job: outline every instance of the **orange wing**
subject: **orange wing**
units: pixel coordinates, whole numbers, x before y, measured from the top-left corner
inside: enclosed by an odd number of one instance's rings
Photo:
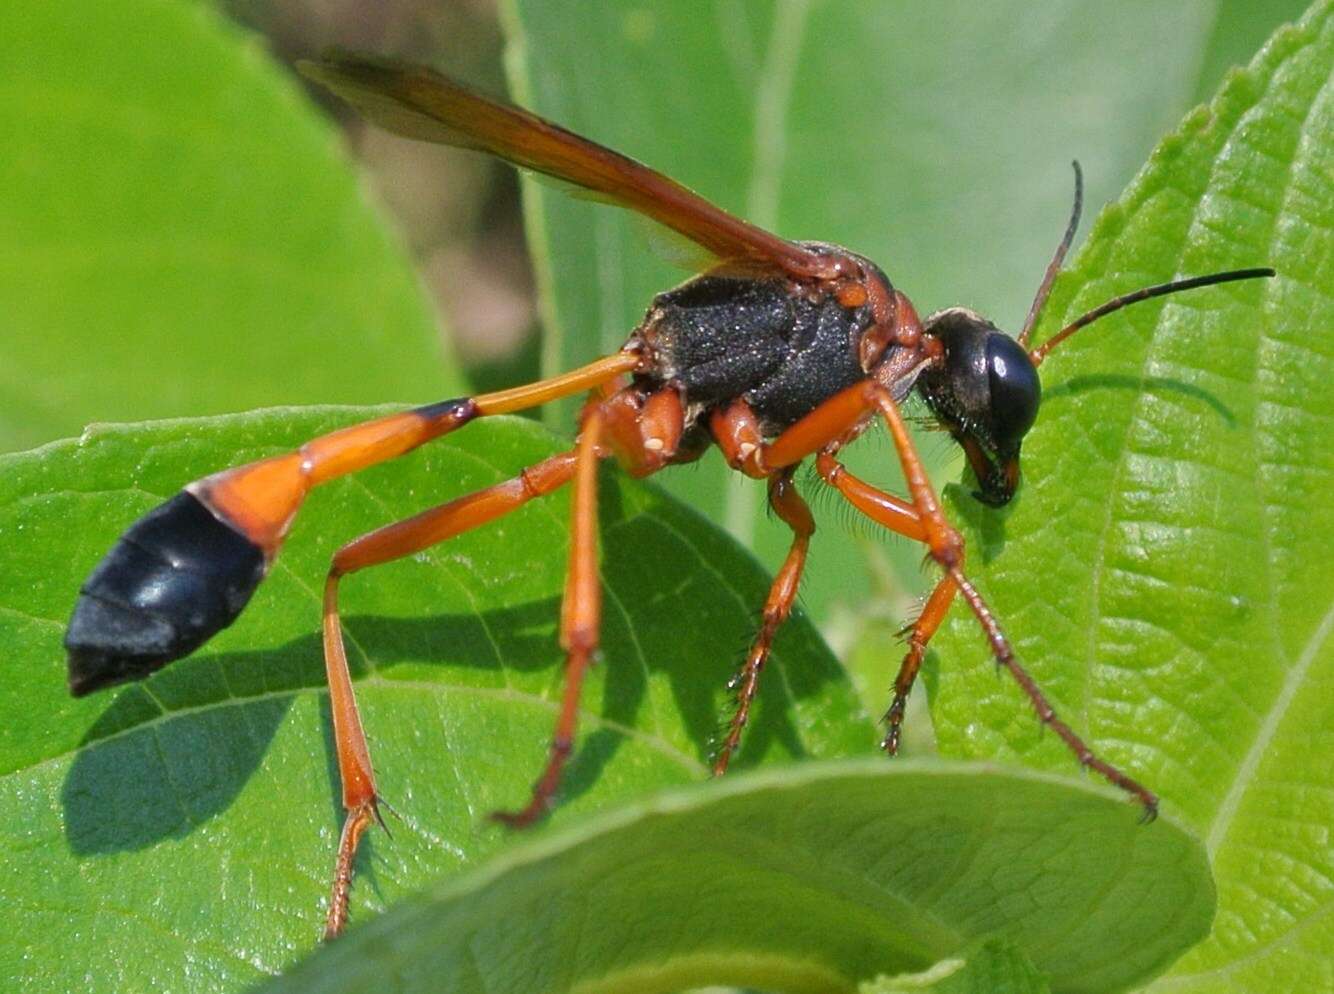
[[[338,95],[379,126],[406,137],[486,152],[523,167],[585,188],[618,205],[634,210],[685,236],[734,268],[753,273],[777,273],[803,280],[833,279],[840,274],[838,257],[823,256],[733,216],[660,173],[522,109],[487,98],[430,69],[349,53],[334,53],[321,60],[298,62],[299,71]]]

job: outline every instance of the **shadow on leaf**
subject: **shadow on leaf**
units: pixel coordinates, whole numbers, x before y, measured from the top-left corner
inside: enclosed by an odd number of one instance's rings
[[[1125,374],[1103,373],[1076,376],[1044,390],[1044,401],[1050,402],[1054,398],[1077,395],[1098,390],[1127,390],[1135,392],[1174,394],[1203,402],[1230,428],[1236,427],[1236,419],[1231,410],[1210,391],[1175,379],[1157,376],[1137,376]]]
[[[86,733],[62,789],[67,840],[77,854],[140,850],[167,839],[183,837],[228,807],[260,767],[273,736],[298,693],[324,690],[321,639],[313,631],[276,649],[206,655],[175,664],[152,678],[151,700],[169,702],[166,713],[146,706],[148,690],[137,686],[124,689]],[[602,568],[610,591],[620,591],[621,609],[609,611],[603,627],[607,685],[600,717],[615,725],[635,727],[642,708],[650,673],[668,671],[675,706],[704,765],[718,724],[718,696],[733,668],[732,647],[745,642],[734,607],[727,617],[689,622],[668,606],[648,604],[643,564],[635,557],[632,536],[611,544]],[[346,618],[354,679],[367,676],[365,663],[350,646],[364,647],[380,679],[392,683],[399,673],[416,681],[429,666],[443,690],[456,683],[448,673],[482,670],[541,671],[559,664],[555,633],[559,599],[550,598],[474,614],[399,619],[368,615]],[[841,675],[831,657],[823,668],[794,668],[763,683],[737,769],[754,765],[775,746],[791,757],[806,753],[784,696],[807,697]],[[626,737],[606,724],[581,740],[560,797],[567,801],[590,791]],[[341,821],[334,746],[328,721],[322,732],[335,822]],[[690,580],[672,576],[669,562],[658,562],[651,587],[659,592]],[[537,752],[523,758],[536,778],[546,755]],[[247,695],[227,689],[252,683],[261,673],[265,685]],[[696,640],[722,648],[711,655],[697,650]],[[634,517],[619,527],[629,531],[648,523]],[[546,698],[554,701],[554,673]]]

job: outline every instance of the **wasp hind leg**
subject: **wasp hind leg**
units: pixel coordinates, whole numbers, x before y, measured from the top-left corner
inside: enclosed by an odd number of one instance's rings
[[[323,625],[324,651],[343,804],[347,813],[339,844],[325,931],[326,939],[337,935],[346,924],[354,860],[361,837],[374,820],[378,820],[379,793],[349,671],[338,608],[338,582],[350,573],[406,557],[487,523],[561,487],[575,474],[576,453],[565,451],[531,467],[511,479],[370,533],[342,547],[334,556],[325,586]]]
[[[131,526],[84,582],[65,636],[70,690],[75,697],[130,680],[143,679],[169,663],[190,654],[237,618],[274,561],[307,494],[319,485],[404,454],[479,417],[514,412],[609,383],[636,369],[641,361],[635,351],[624,350],[562,375],[508,390],[439,402],[343,428],[310,440],[293,451],[216,473],[195,481]]]

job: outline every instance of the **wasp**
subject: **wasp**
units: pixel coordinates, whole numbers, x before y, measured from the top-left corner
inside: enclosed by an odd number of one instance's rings
[[[739,745],[775,635],[791,611],[816,525],[794,481],[797,468],[810,459],[820,480],[872,521],[923,546],[942,574],[911,628],[886,719],[885,750],[896,753],[906,702],[930,640],[957,596],[973,612],[994,655],[1078,761],[1136,799],[1151,819],[1159,802],[1152,791],[1097,755],[1058,715],[1016,657],[999,623],[965,573],[964,542],[944,514],[903,418],[902,405],[914,392],[965,452],[983,504],[1004,506],[1020,485],[1020,448],[1040,409],[1039,367],[1054,348],[1082,327],[1133,302],[1206,285],[1275,275],[1267,268],[1236,270],[1165,283],[1121,296],[1087,313],[1034,349],[1028,343],[1079,222],[1083,186],[1077,163],[1075,209],[1016,339],[979,314],[957,306],[921,318],[906,295],[871,260],[832,243],[783,239],[717,207],[680,184],[629,158],[519,108],[490,99],[430,69],[337,52],[300,69],[381,126],[402,136],[485,152],[646,216],[700,246],[711,260],[702,273],[657,296],[620,350],[570,372],[514,388],[430,404],[314,438],[294,451],[196,480],[131,526],[83,584],[65,637],[71,692],[77,696],[145,676],[194,651],[237,618],[279,553],[303,500],[315,486],[398,456],[480,418],[516,412],[571,395],[587,394],[573,448],[523,469],[511,479],[373,531],[341,547],[332,558],[323,594],[323,644],[345,818],[335,860],[325,936],[337,935],[347,922],[354,857],[365,831],[380,818],[381,800],[348,669],[339,614],[339,583],[349,574],[417,553],[569,485],[572,489],[571,548],[558,630],[565,661],[564,690],[546,761],[524,806],[492,816],[511,827],[529,826],[549,810],[573,748],[581,684],[598,651],[601,607],[597,551],[597,464],[612,457],[634,478],[694,460],[716,444],[731,468],[764,483],[772,510],[792,530],[792,544],[766,598],[758,633],[735,680],[736,706],[712,767],[721,776]],[[891,494],[857,477],[840,462],[840,452],[877,421],[889,429],[906,482],[907,496]]]

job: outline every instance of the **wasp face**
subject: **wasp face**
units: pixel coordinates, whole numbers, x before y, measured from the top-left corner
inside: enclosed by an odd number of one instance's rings
[[[1022,346],[981,316],[964,308],[950,308],[927,317],[922,331],[939,340],[944,348],[944,361],[924,371],[917,384],[933,413],[963,447],[981,487],[974,495],[989,506],[1002,506],[1012,498],[1019,481],[1019,453],[1023,438],[1034,422],[1040,399],[1040,384],[1034,364]]]

